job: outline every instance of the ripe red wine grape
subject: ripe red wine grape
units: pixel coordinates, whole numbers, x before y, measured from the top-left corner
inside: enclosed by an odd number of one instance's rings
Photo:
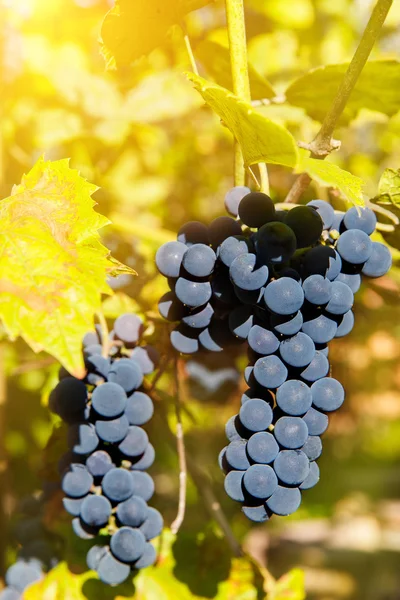
[[[262,464],[254,464],[247,469],[243,477],[243,486],[248,494],[254,498],[262,499],[265,500],[271,496],[277,488],[278,480],[273,468],[271,466]]]
[[[297,511],[301,503],[301,493],[298,487],[290,488],[278,485],[274,493],[266,502],[267,506],[274,514],[282,516],[287,516]]]
[[[210,276],[214,269],[216,258],[215,252],[208,246],[204,244],[194,244],[184,254],[182,263],[185,270],[188,274],[197,277],[206,277]]]
[[[305,443],[309,435],[308,428],[304,420],[299,417],[294,417],[284,416],[277,420],[274,429],[274,436],[281,447],[287,449],[297,449],[302,447]]]
[[[274,281],[273,281],[267,285],[264,295],[265,304],[271,311],[279,315],[292,315],[298,311],[302,307],[304,300],[304,293],[300,284],[293,279],[288,277],[283,277]]]
[[[238,213],[241,220],[244,224],[252,228],[258,228],[271,221],[274,221],[275,209],[273,202],[269,196],[261,192],[251,192],[242,198],[238,207]]]
[[[335,215],[334,210],[331,205],[326,202],[322,200],[313,200],[306,205],[309,207],[313,207],[319,215],[322,220],[324,229],[328,229],[332,226],[334,219]]]

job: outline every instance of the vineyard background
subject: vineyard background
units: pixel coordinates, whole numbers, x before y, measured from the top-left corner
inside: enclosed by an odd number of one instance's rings
[[[71,166],[102,188],[95,195],[99,211],[113,222],[103,232],[103,240],[114,256],[137,271],[138,277],[123,275],[113,284],[121,293],[105,302],[106,316],[117,316],[120,306],[149,313],[156,321],[157,301],[167,285],[156,272],[153,258],[158,245],[171,239],[182,224],[189,220],[209,221],[224,213],[223,197],[232,184],[232,139],[182,73],[190,69],[181,30],[173,28],[167,43],[136,62],[132,68],[106,72],[98,44],[100,25],[110,3],[87,0],[3,0],[0,4],[0,84],[1,94],[0,185],[2,198],[43,153],[52,160],[71,156]],[[332,342],[331,355],[333,373],[346,387],[347,400],[340,413],[333,415],[325,440],[320,483],[306,495],[300,511],[288,519],[276,519],[263,527],[250,527],[233,502],[225,497],[216,456],[224,445],[224,424],[237,409],[244,384],[239,375],[247,360],[242,354],[206,357],[186,363],[184,394],[187,455],[211,475],[216,493],[237,537],[244,540],[245,548],[278,577],[296,565],[305,568],[308,598],[322,600],[395,600],[399,599],[400,508],[400,307],[398,301],[400,271],[395,267],[389,277],[363,285],[355,306],[356,324],[350,337]],[[58,364],[46,355],[34,355],[23,342],[10,343],[4,337],[0,344],[0,526],[6,532],[18,499],[39,487],[41,478],[56,480],[55,466],[62,452],[61,435],[52,434],[56,420],[46,408],[48,395],[57,378]],[[350,60],[374,2],[342,0],[247,0],[246,5],[249,60],[279,90],[311,67]],[[189,479],[187,516],[172,553],[177,561],[174,573],[194,593],[212,598],[218,583],[225,578],[230,559],[227,544],[218,538],[198,488]],[[400,112],[391,117],[363,109],[354,121],[338,132],[343,148],[331,160],[366,181],[366,193],[374,197],[382,170],[400,165]],[[148,429],[158,457],[152,470],[156,483],[155,503],[169,524],[175,517],[178,493],[177,457],[165,431],[164,414],[170,424],[174,424],[174,404],[160,398],[159,411]],[[188,15],[186,25],[202,75],[212,78],[213,52],[206,40],[227,46],[223,4],[218,2]],[[320,126],[300,108],[283,103],[260,107],[262,113],[286,125],[298,140],[311,140]],[[398,59],[399,52],[400,7],[395,3],[371,58]],[[282,201],[294,177],[279,166],[269,168],[273,199]],[[15,551],[11,534],[0,538],[0,566],[10,563]],[[68,532],[69,518],[61,514],[56,499],[47,519]],[[204,553],[205,579],[189,569],[188,557]],[[328,198],[327,190],[313,183],[303,198]],[[160,323],[152,337],[162,349],[166,345],[166,326]],[[174,385],[171,374],[165,374],[158,387],[169,395]],[[330,195],[335,208],[344,208],[337,195]],[[398,235],[390,239],[393,246],[400,248]],[[80,558],[78,551],[73,557],[78,567]]]

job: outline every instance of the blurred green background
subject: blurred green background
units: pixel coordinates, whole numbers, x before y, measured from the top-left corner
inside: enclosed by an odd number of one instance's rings
[[[155,317],[157,300],[166,289],[166,282],[156,274],[153,260],[156,249],[190,219],[208,222],[224,213],[223,196],[232,185],[232,139],[182,74],[190,68],[180,28],[172,28],[165,46],[138,60],[131,69],[106,72],[98,43],[101,21],[112,3],[102,0],[0,0],[0,197],[6,197],[43,152],[48,159],[71,157],[71,165],[101,188],[95,195],[99,211],[114,222],[104,232],[104,241],[116,257],[137,270],[138,277],[123,276],[112,285],[133,298],[138,309]],[[292,518],[277,518],[263,527],[252,527],[223,492],[223,478],[218,469],[217,455],[225,444],[224,423],[237,411],[244,384],[240,373],[247,361],[243,354],[192,358],[185,367],[184,419],[188,456],[212,477],[214,491],[236,534],[248,550],[277,577],[296,565],[305,569],[307,597],[314,600],[400,600],[400,335],[399,276],[396,268],[390,276],[363,286],[355,302],[356,325],[350,337],[332,343],[331,355],[333,375],[344,383],[348,401],[338,414],[333,415],[324,440],[320,485],[304,495],[302,507]],[[365,0],[245,0],[250,62],[279,90],[312,67],[350,60],[375,2]],[[38,488],[42,477],[54,477],[54,465],[59,458],[57,445],[43,453],[56,421],[46,409],[48,393],[56,379],[57,367],[51,358],[34,354],[21,342],[12,344],[3,339],[0,344],[0,529],[7,532],[18,498]],[[374,197],[381,172],[388,167],[400,167],[400,112],[392,117],[364,110],[349,126],[335,132],[343,146],[332,160],[366,181],[366,193]],[[158,415],[148,429],[158,454],[153,470],[158,493],[156,501],[168,525],[175,517],[178,494],[178,461],[167,435],[164,414],[173,431],[175,426],[174,407],[168,398],[173,392],[173,379],[168,372],[158,384],[162,392]],[[185,22],[194,50],[206,39],[227,45],[223,2],[219,1],[189,15]],[[298,140],[310,141],[320,126],[300,109],[283,104],[260,107],[264,114],[286,125]],[[372,58],[399,58],[400,4],[395,1]],[[182,535],[204,531],[210,519],[198,490],[190,479],[188,491],[188,507]],[[270,167],[271,192],[275,201],[283,201],[294,176],[281,167]],[[329,198],[337,208],[345,207],[335,195],[313,184],[303,199]],[[12,536],[0,536],[0,559],[3,565],[13,558]],[[165,351],[166,326],[155,319],[154,341]],[[184,581],[187,574],[177,562],[176,576]],[[200,74],[211,78],[199,59]],[[48,518],[64,519],[60,509]],[[398,247],[397,235],[391,241]]]

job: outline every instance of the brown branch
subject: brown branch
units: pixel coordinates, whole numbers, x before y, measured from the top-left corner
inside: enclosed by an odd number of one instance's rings
[[[186,508],[187,471],[186,456],[184,436],[181,415],[182,415],[181,406],[181,391],[180,380],[179,359],[176,359],[174,372],[175,376],[175,384],[176,388],[175,399],[175,409],[177,421],[176,428],[177,449],[179,461],[179,499],[177,516],[171,525],[171,530],[175,535],[179,530],[184,520]]]
[[[392,4],[394,0],[378,0],[354,55],[344,76],[330,108],[316,137],[307,147],[310,151],[313,158],[324,159],[329,153],[338,148],[339,142],[331,139],[338,121],[343,112],[378,37]],[[284,202],[296,202],[309,185],[311,178],[306,173],[298,176]]]

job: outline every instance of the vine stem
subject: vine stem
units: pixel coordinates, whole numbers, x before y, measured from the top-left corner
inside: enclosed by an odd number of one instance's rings
[[[248,68],[246,35],[244,9],[244,4],[243,0],[225,0],[230,55],[233,87],[234,94],[245,101],[251,103],[251,95]],[[245,184],[245,170],[242,153],[239,144],[235,140],[234,149],[234,181],[236,186]],[[265,163],[259,165],[261,184],[261,191],[269,191],[268,173]]]
[[[194,55],[192,47],[189,36],[185,29],[184,30],[184,40],[191,67],[193,71],[196,75],[199,75],[199,73],[196,61]]]
[[[378,0],[372,13],[358,46],[340,85],[330,108],[317,135],[311,143],[306,147],[314,158],[323,160],[331,151],[339,147],[340,143],[332,139],[332,136],[338,121],[344,110],[354,88],[359,78],[382,28],[388,13],[394,0]],[[309,185],[311,179],[307,173],[303,173],[295,181],[284,202],[296,202]]]
[[[179,498],[177,515],[170,528],[173,534],[177,534],[184,520],[186,509],[187,472],[186,454],[184,436],[182,421],[181,398],[180,371],[179,359],[176,359],[174,372],[175,378],[175,409],[177,422],[176,427],[176,434],[177,448],[179,463]]]

